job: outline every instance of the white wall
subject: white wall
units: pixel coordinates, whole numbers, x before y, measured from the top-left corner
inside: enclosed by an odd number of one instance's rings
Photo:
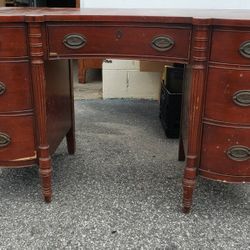
[[[222,8],[233,9],[243,9],[250,8],[250,0],[81,0],[81,7],[88,8],[207,8],[218,9]]]

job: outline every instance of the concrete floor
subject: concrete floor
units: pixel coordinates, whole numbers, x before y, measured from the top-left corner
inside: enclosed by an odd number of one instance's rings
[[[178,140],[166,139],[158,118],[158,103],[153,101],[129,100],[86,100],[75,102],[76,110],[76,127],[77,149],[75,156],[69,156],[66,151],[65,140],[52,158],[54,171],[53,180],[53,188],[54,194],[52,204],[45,204],[41,198],[37,167],[25,169],[3,169],[0,176],[0,249],[129,249],[208,249],[243,250],[250,249],[250,205],[250,190],[249,185],[234,185],[204,180],[199,178],[194,197],[194,203],[192,213],[187,216],[181,213],[183,163],[177,161]]]
[[[87,70],[86,77],[86,83],[83,84],[78,82],[76,62],[74,62],[74,99],[76,100],[80,100],[85,99],[83,100],[90,99],[102,99],[102,71],[98,69],[91,69]]]

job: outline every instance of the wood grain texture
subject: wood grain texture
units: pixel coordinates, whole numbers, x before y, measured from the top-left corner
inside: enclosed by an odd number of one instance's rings
[[[222,63],[248,65],[250,64],[250,62],[249,58],[247,58],[241,55],[239,50],[241,45],[245,42],[250,40],[250,36],[249,29],[236,29],[238,30],[232,29],[215,29],[213,32],[213,38],[211,50],[211,56],[210,60],[213,62],[217,62]]]
[[[246,147],[250,149],[250,127],[236,127],[226,126],[209,123],[204,123],[204,129],[202,147],[202,153],[200,167],[200,171],[205,171],[209,173],[220,175],[221,176],[216,178],[219,180],[224,180],[223,176],[239,176],[243,178],[239,181],[243,181],[245,177],[249,179],[250,177],[250,158],[241,161],[233,160],[227,155],[228,150],[233,146],[242,146]]]
[[[7,89],[0,97],[0,103],[7,104],[0,107],[0,133],[9,133],[13,141],[5,148],[0,149],[0,164],[11,167],[29,166],[33,163],[39,164],[44,199],[49,203],[52,194],[51,185],[51,155],[65,135],[67,139],[68,152],[72,155],[75,151],[74,111],[72,83],[72,72],[64,67],[67,63],[57,60],[83,57],[107,57],[152,59],[162,61],[180,62],[186,64],[185,83],[182,114],[182,130],[180,139],[179,160],[186,160],[183,181],[183,211],[186,213],[190,211],[197,174],[210,179],[231,182],[241,182],[250,181],[249,165],[249,106],[237,106],[231,97],[241,90],[249,91],[250,57],[242,55],[242,45],[246,45],[245,52],[250,54],[250,43],[246,44],[250,38],[250,10],[175,10],[171,9],[151,10],[54,9],[12,8],[0,8],[0,64],[4,70],[0,71],[0,79],[6,83]],[[73,49],[65,46],[63,42],[66,36],[73,33],[84,36],[87,42],[82,48]],[[158,51],[152,45],[152,41],[159,36],[164,36],[173,39],[174,43],[168,51]],[[24,84],[20,86],[15,83],[22,80]],[[227,149],[234,150],[232,156]],[[244,160],[238,161],[238,157],[242,158],[242,151]],[[17,124],[26,125],[19,129]],[[246,94],[243,98],[246,102],[248,97]],[[19,75],[11,76],[14,71]],[[162,39],[160,46],[165,45]],[[238,146],[244,147],[239,151]]]
[[[149,22],[154,23],[167,23],[203,25],[219,25],[241,27],[249,27],[250,23],[250,10],[230,9],[175,9],[171,8],[151,9],[101,9],[93,8],[95,9],[63,8],[16,8],[0,7],[0,21],[11,22],[17,22],[34,21],[34,19],[42,21],[84,21],[97,22],[101,21],[114,22],[138,22],[145,23]]]
[[[47,131],[47,122],[46,99],[46,85],[45,70],[43,58],[44,54],[42,32],[42,27],[40,23],[30,23],[28,28],[29,42],[31,62],[31,70],[32,78],[35,109],[36,118],[37,138],[38,147],[39,167],[44,198],[46,202],[50,202],[52,194],[51,181],[52,168],[51,163],[51,156],[50,156]]]
[[[5,88],[4,93],[0,95],[0,113],[13,112],[21,112],[27,110],[32,110],[33,108],[32,97],[31,99],[32,94],[29,63],[20,61],[12,62],[0,61],[0,83],[4,84]]]
[[[47,123],[47,128],[48,142],[50,146],[50,154],[53,154],[63,139],[70,129],[72,125],[71,108],[71,78],[68,60],[60,60],[58,61],[48,61],[45,63],[46,83],[46,101]],[[57,73],[60,72],[60,74]]]
[[[187,144],[186,155],[186,164],[184,173],[183,184],[183,212],[187,214],[190,210],[192,202],[192,197],[195,184],[196,177],[199,166],[200,147],[202,132],[202,128],[201,124],[203,111],[204,96],[204,92],[206,80],[207,66],[207,60],[208,56],[209,46],[210,31],[208,26],[195,26],[193,32],[193,37],[191,55],[190,82],[188,83],[187,98],[188,103],[184,104],[188,106],[187,110],[188,114],[186,122],[188,123],[183,126],[186,130],[187,138],[186,146]]]
[[[207,86],[206,93],[207,91],[206,98],[205,112],[204,116],[206,120],[211,120],[234,124],[244,124],[250,126],[250,116],[249,109],[250,105],[246,106],[241,106],[234,102],[234,95],[240,91],[246,90],[250,91],[250,67],[228,67],[216,66],[214,65],[209,67],[209,73]],[[249,102],[250,104],[250,97]]]
[[[6,134],[10,137],[10,144],[5,147],[0,147],[0,165],[3,166],[5,162],[9,162],[10,165],[12,161],[17,163],[13,165],[18,165],[25,166],[22,161],[32,160],[36,159],[36,151],[34,137],[35,139],[34,132],[34,118],[32,113],[26,113],[28,114],[16,115],[0,115],[0,132]]]
[[[89,56],[100,57],[104,58],[108,56],[110,57],[147,58],[160,58],[166,60],[180,61],[187,62],[189,54],[190,34],[190,28],[188,27],[183,28],[165,27],[145,27],[145,25],[141,27],[136,26],[128,27],[125,25],[114,26],[98,25],[80,25],[76,23],[69,23],[66,25],[48,25],[49,47],[49,56],[52,58],[67,58]],[[172,38],[175,46],[167,51],[158,51],[152,47],[152,42],[154,38],[160,36],[167,36]],[[63,42],[66,36],[72,34],[79,34],[87,40],[86,45],[78,49],[71,49],[66,47]]]
[[[28,57],[27,38],[25,34],[26,34],[26,28],[24,24],[6,24],[0,23],[0,59],[7,59],[14,58],[27,59]]]

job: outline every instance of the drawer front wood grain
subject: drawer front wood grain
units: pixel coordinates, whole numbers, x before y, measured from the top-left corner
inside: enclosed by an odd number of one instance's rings
[[[35,158],[35,147],[34,138],[33,119],[33,115],[27,116],[0,116],[0,157],[1,161],[20,161],[29,160]]]
[[[15,24],[8,26],[6,25],[0,26],[0,58],[23,57],[27,57],[28,53],[27,51],[26,28],[22,25],[13,25]]]
[[[224,122],[240,124],[250,124],[250,69],[240,68],[226,69],[209,67],[209,73],[206,93],[207,93],[205,109],[205,116],[206,118],[220,121]]]
[[[81,26],[77,25],[71,25],[64,26],[48,25],[49,42],[49,53],[50,57],[61,57],[86,55],[90,54],[92,55],[107,56],[111,57],[113,55],[117,56],[136,57],[137,55],[141,57],[153,57],[151,56],[173,58],[181,60],[187,60],[189,55],[190,35],[190,29],[174,28],[139,27],[107,26],[92,27],[90,26]]]
[[[202,145],[202,151],[201,158],[200,169],[208,172],[222,175],[241,176],[250,176],[250,127],[243,128],[222,127],[209,124],[205,124]]]
[[[25,110],[32,109],[31,92],[31,85],[29,67],[29,63],[18,62],[12,63],[4,62],[0,62],[0,68],[1,66],[0,75],[0,112],[4,112],[19,111]]]
[[[235,64],[250,65],[250,31],[232,30],[215,30],[213,33],[212,41],[211,56],[210,60],[214,62],[225,63]]]

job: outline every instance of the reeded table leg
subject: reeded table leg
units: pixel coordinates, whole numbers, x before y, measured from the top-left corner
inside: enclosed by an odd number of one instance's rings
[[[207,60],[209,53],[209,45],[210,31],[207,25],[205,24],[193,27],[191,59],[189,70],[189,81],[187,85],[188,89],[184,92],[189,96],[183,99],[187,100],[186,104],[188,108],[187,125],[186,123],[187,131],[187,135],[186,164],[184,173],[183,184],[183,213],[189,213],[192,205],[192,199],[197,173],[198,167],[199,169],[200,148],[202,133],[202,119],[204,100],[204,90],[206,82],[207,68]]]
[[[35,112],[37,131],[38,154],[39,156],[39,169],[41,181],[43,197],[46,202],[50,202],[52,195],[51,179],[52,171],[51,160],[49,147],[47,131],[47,123],[46,100],[46,79],[44,61],[44,52],[42,34],[42,26],[40,22],[36,23],[30,23],[28,27],[29,39],[30,54],[31,60],[31,67],[33,90],[35,108]]]

